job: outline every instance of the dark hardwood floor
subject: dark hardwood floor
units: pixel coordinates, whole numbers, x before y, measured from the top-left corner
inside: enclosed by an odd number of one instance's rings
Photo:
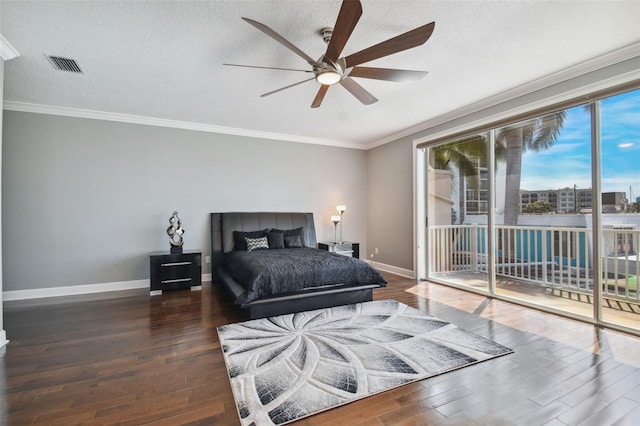
[[[125,425],[239,425],[238,419],[215,327],[245,319],[220,289],[205,282],[201,291],[181,290],[151,297],[144,290],[33,301],[5,302],[5,327],[10,341],[0,359],[0,425],[72,425],[76,424]],[[393,298],[515,349],[515,353],[385,392],[299,421],[299,425],[465,425],[469,424],[576,425],[640,425],[640,339],[631,336],[435,284],[421,283],[388,274],[389,287],[375,291],[375,299]]]

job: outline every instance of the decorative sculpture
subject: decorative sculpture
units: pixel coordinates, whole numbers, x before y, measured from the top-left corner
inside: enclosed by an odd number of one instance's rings
[[[169,236],[171,249],[170,247],[171,253],[182,253],[183,239],[183,235],[185,231],[181,224],[182,222],[178,211],[174,211],[172,215],[169,219],[170,226],[168,227],[166,232]]]

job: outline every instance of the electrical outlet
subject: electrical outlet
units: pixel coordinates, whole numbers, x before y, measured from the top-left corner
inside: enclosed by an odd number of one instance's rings
[[[374,252],[376,255],[380,253],[379,252],[377,246],[374,250]]]
[[[211,256],[205,256],[205,263],[207,264],[211,263]]]

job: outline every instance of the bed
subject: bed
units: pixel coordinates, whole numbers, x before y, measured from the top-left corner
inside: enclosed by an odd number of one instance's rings
[[[236,305],[247,310],[251,319],[328,307],[373,300],[373,289],[386,286],[386,281],[380,272],[361,260],[317,249],[313,213],[281,212],[227,212],[229,213],[211,213],[212,279],[214,284],[223,284],[231,294]],[[269,247],[264,247],[266,238]]]

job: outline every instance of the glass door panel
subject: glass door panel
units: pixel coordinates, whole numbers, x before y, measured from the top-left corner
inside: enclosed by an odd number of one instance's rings
[[[489,188],[487,164],[487,134],[479,134],[429,148],[428,157],[429,162],[427,171],[428,187],[427,205],[428,227],[427,231],[429,279],[488,292],[487,261],[487,236],[488,192]]]
[[[636,90],[601,100],[601,139],[602,233],[601,256],[602,280],[602,321],[640,330],[640,298],[638,288],[638,278],[640,271],[639,249],[640,237],[640,133],[640,90]]]
[[[592,273],[589,246],[591,239],[591,156],[590,113],[586,107],[578,106],[501,128],[495,132],[496,179],[496,257],[496,294],[589,318],[593,315]]]
[[[578,106],[433,146],[427,149],[424,174],[427,188],[426,262],[428,279],[481,292],[494,292],[496,297],[535,305],[561,313],[623,327],[636,333],[640,332],[640,170],[640,89],[613,96],[587,105]],[[492,149],[496,167],[489,169],[488,149]],[[491,222],[489,212],[496,213]],[[595,222],[599,229],[592,229]]]

